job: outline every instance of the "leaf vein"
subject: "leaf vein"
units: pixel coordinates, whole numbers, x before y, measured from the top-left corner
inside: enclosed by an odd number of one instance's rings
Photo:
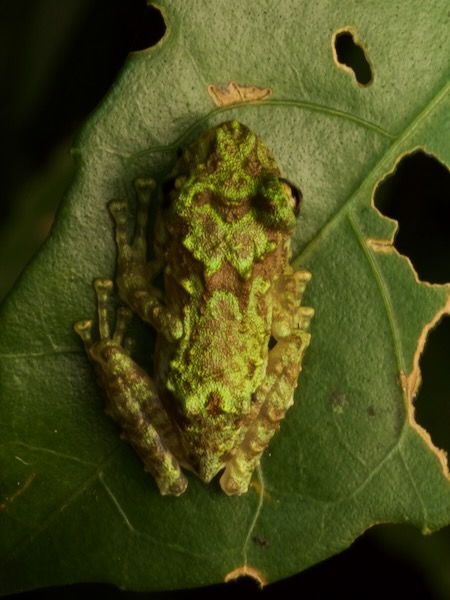
[[[357,240],[370,266],[379,290],[382,301],[384,305],[390,328],[399,372],[404,371],[405,362],[400,339],[399,328],[388,286],[372,254],[367,245],[362,233],[355,222],[351,215],[347,213],[347,219],[351,226]]]
[[[247,556],[248,546],[251,539],[252,534],[254,530],[260,514],[262,510],[264,495],[265,486],[264,481],[262,469],[261,465],[258,465],[257,470],[259,481],[259,496],[258,503],[256,508],[255,513],[249,527],[247,535],[244,542],[243,551],[243,558],[244,566],[247,566]]]

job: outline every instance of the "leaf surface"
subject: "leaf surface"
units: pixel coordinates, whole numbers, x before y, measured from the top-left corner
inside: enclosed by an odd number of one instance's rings
[[[378,522],[411,522],[428,532],[450,521],[450,484],[444,456],[434,448],[427,434],[414,423],[412,401],[418,380],[418,358],[428,328],[449,306],[449,287],[419,283],[408,261],[391,248],[395,226],[371,206],[376,184],[394,169],[401,156],[419,148],[450,164],[449,88],[450,46],[447,2],[388,2],[383,8],[370,2],[258,3],[228,1],[183,3],[166,0],[160,3],[168,33],[156,47],[131,56],[111,92],[85,127],[76,144],[77,176],[65,199],[51,237],[2,306],[0,317],[0,593],[9,593],[37,587],[84,581],[105,581],[133,590],[181,588],[223,581],[227,574],[248,572],[267,582],[291,575],[346,548],[363,531]],[[272,150],[285,177],[300,186],[306,201],[294,237],[293,265],[313,272],[304,303],[315,308],[311,342],[294,403],[264,457],[250,493],[238,498],[225,497],[216,481],[207,487],[190,475],[188,491],[179,498],[161,497],[132,450],[119,439],[116,425],[104,415],[100,391],[72,323],[95,314],[93,278],[114,276],[115,250],[106,202],[113,198],[134,198],[132,182],[137,176],[163,177],[172,167],[178,145],[187,143],[208,127],[235,117],[257,132]],[[359,87],[350,71],[337,63],[333,50],[334,35],[345,27],[359,36],[373,71],[372,83]],[[270,100],[215,109],[207,89],[210,84],[225,85],[231,81],[273,89]]]

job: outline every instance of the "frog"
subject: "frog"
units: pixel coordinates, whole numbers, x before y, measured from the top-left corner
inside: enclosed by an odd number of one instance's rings
[[[181,152],[172,171],[159,187],[152,177],[136,179],[136,216],[126,200],[109,201],[109,210],[114,221],[117,261],[115,284],[123,305],[116,312],[114,331],[110,327],[110,306],[114,288],[113,279],[101,278],[94,280],[98,315],[98,333],[94,333],[94,319],[81,320],[73,326],[82,339],[106,401],[106,411],[121,428],[123,438],[128,441],[144,464],[144,470],[152,475],[162,495],[181,495],[189,484],[185,471],[193,472],[206,485],[221,471],[220,487],[229,497],[246,493],[263,454],[293,401],[305,352],[311,341],[309,326],[314,310],[300,303],[311,274],[306,270],[294,270],[290,264],[292,238],[302,198],[299,189],[282,177],[275,158],[262,138],[238,120],[229,120],[207,130]],[[126,331],[133,315],[157,332],[152,371],[138,363],[131,356],[132,345]],[[154,231],[153,257],[148,258],[147,238],[152,201],[158,205]]]

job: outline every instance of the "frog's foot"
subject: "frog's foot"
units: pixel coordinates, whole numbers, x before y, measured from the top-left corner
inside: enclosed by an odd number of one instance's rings
[[[223,491],[229,495],[239,495],[247,491],[252,475],[271,439],[279,428],[279,424],[288,409],[293,403],[293,398],[301,368],[303,356],[310,342],[309,323],[314,311],[308,307],[299,307],[296,319],[298,328],[292,331],[290,336],[277,342],[270,352],[266,376],[254,396],[255,405],[260,407],[258,415],[250,426],[243,441],[232,458],[228,462],[220,481]]]
[[[132,312],[126,308],[118,309],[115,330],[111,337],[110,333],[107,304],[113,285],[111,280],[98,279],[94,284],[97,295],[100,339],[93,341],[93,322],[89,320],[77,322],[74,327],[84,342],[86,350],[95,367],[99,382],[105,393],[108,414],[118,423],[122,430],[122,435],[132,446],[144,463],[145,470],[153,475],[162,494],[179,495],[185,491],[187,482],[178,462],[164,440],[170,438],[173,427],[158,396],[155,383],[130,357],[124,345],[124,333]]]
[[[102,342],[114,342],[120,347],[124,353],[129,354],[128,344],[130,343],[129,339],[124,339],[124,334],[127,326],[132,316],[131,310],[125,307],[120,307],[117,311],[115,329],[111,339],[110,330],[108,319],[108,300],[111,294],[113,287],[113,281],[106,279],[98,279],[93,282],[97,297],[97,302],[99,329],[100,340],[95,341],[93,337],[93,320],[83,320],[74,324],[74,329],[83,340],[86,350],[89,355],[93,346]]]
[[[273,296],[274,303],[273,308],[272,336],[278,340],[289,337],[294,329],[298,328],[306,330],[309,328],[309,321],[314,313],[313,309],[306,307],[301,307],[301,300],[308,282],[311,278],[311,274],[307,271],[288,272],[278,277],[273,284],[276,292]]]
[[[141,179],[135,180],[135,186],[138,201],[135,228],[131,243],[129,241],[130,220],[127,202],[122,200],[113,200],[107,204],[116,226],[115,235],[118,254],[118,279],[124,280],[120,284],[127,289],[145,289],[148,285],[148,281],[152,279],[160,269],[160,265],[157,261],[147,262],[147,233],[149,209],[152,196],[156,187],[155,179]]]
[[[144,321],[148,323],[164,336],[169,341],[174,341],[182,338],[183,330],[181,320],[170,312],[168,308],[161,302],[162,292],[150,284],[150,280],[161,270],[160,260],[147,261],[147,244],[146,240],[149,208],[151,200],[156,184],[153,179],[136,179],[135,184],[138,201],[135,232],[131,244],[128,240],[130,221],[127,202],[119,200],[114,200],[109,203],[109,208],[116,225],[116,242],[118,254],[117,265],[117,285],[120,296]]]

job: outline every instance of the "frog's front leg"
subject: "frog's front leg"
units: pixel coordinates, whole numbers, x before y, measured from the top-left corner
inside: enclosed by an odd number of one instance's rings
[[[234,455],[227,464],[220,481],[223,491],[229,495],[238,495],[247,492],[252,475],[271,439],[279,428],[279,423],[284,417],[287,410],[293,403],[293,396],[301,369],[303,356],[310,342],[309,326],[310,320],[314,313],[313,309],[300,306],[301,297],[310,277],[309,272],[299,271],[281,276],[275,284],[274,315],[271,335],[278,341],[269,353],[266,375],[262,383],[256,391],[254,397],[255,406],[260,407],[258,415],[249,427],[243,441]]]
[[[151,325],[169,341],[174,341],[182,337],[183,331],[181,320],[171,312],[161,301],[161,294],[159,290],[150,284],[151,280],[160,271],[161,266],[158,260],[147,262],[147,244],[146,239],[149,208],[151,198],[157,183],[152,179],[136,179],[135,184],[138,200],[138,206],[135,231],[132,242],[128,241],[129,218],[128,213],[128,205],[126,201],[114,200],[108,204],[116,225],[116,241],[118,254],[116,280],[120,296],[143,320]]]
[[[131,311],[125,307],[118,310],[114,335],[110,336],[107,314],[107,302],[113,286],[112,281],[99,279],[94,284],[97,296],[100,340],[94,341],[92,335],[93,324],[91,320],[81,321],[75,324],[75,329],[82,339],[90,359],[94,365],[98,378],[106,397],[107,412],[120,426],[124,436],[144,462],[145,470],[153,475],[162,494],[179,495],[185,491],[188,482],[165,440],[171,440],[171,448],[178,446],[176,434],[157,393],[156,387],[152,379],[131,359],[123,345],[123,336],[126,324],[131,315]]]

